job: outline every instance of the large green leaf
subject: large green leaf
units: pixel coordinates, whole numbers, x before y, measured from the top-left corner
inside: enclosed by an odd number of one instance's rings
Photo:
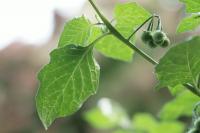
[[[56,49],[50,54],[51,58],[50,63],[43,68],[39,73],[38,77],[40,81],[40,86],[36,98],[37,111],[38,111],[40,119],[41,119],[46,129],[56,118],[67,116],[73,113],[78,110],[86,99],[91,95],[95,94],[98,85],[99,77],[99,68],[93,57],[93,53],[92,50],[93,46],[83,47],[72,45],[67,45],[67,46]]]
[[[189,13],[195,13],[200,12],[200,0],[179,0],[182,2],[186,4],[186,11]]]
[[[181,116],[192,116],[192,111],[194,107],[195,104],[200,101],[200,98],[192,93],[188,91],[183,91],[185,92],[180,93],[175,99],[167,103],[163,108],[160,113],[160,117],[165,120],[173,120],[179,118]]]
[[[115,7],[114,18],[115,16],[116,23],[115,28],[126,38],[128,38],[133,31],[138,27],[149,17],[150,17],[150,13],[145,10],[145,9],[134,2],[130,2],[132,3],[119,4]],[[98,50],[105,55],[112,58],[121,60],[126,61],[130,61],[132,60],[133,52],[131,49],[116,38],[113,36],[109,36],[107,37],[106,37],[99,42],[98,42],[96,47],[97,49]]]
[[[166,86],[174,87],[177,85],[187,83],[192,83],[196,84],[196,80],[197,76],[200,72],[200,37],[195,37],[190,40],[184,42],[170,49],[166,54],[160,61],[160,62],[156,67],[156,71],[157,77],[159,80],[159,85],[156,87],[168,87]]]
[[[184,125],[182,123],[175,121],[162,121],[160,122],[155,119],[152,115],[144,113],[138,113],[140,114],[136,114],[133,119],[133,126],[136,131],[134,132],[137,133],[183,133],[184,129]]]
[[[180,23],[177,30],[179,32],[184,32],[188,31],[193,30],[199,26],[200,24],[200,16],[198,15],[194,15],[196,14],[192,15],[183,19]]]
[[[91,24],[89,21],[90,20],[85,19],[85,18],[83,15],[82,17],[76,18],[71,20],[65,24],[64,29],[61,35],[58,46],[60,47],[71,44],[74,44],[82,46],[87,46],[85,45],[90,44],[88,42],[90,35],[92,25]]]

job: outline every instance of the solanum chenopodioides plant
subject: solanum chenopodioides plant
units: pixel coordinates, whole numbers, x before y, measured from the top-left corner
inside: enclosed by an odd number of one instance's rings
[[[156,66],[156,74],[159,80],[157,88],[168,87],[172,89],[178,85],[182,85],[187,89],[200,97],[198,82],[198,78],[200,71],[200,37],[195,37],[172,48],[168,52],[160,61],[159,63],[153,59],[143,51],[134,45],[134,35],[144,24],[148,23],[147,30],[144,31],[141,37],[144,43],[153,48],[158,46],[163,47],[167,47],[170,43],[170,42],[166,34],[162,31],[162,27],[160,17],[156,15],[152,15],[143,8],[134,2],[133,3],[117,4],[114,16],[116,24],[114,25],[105,18],[92,0],[88,0],[95,10],[101,21],[93,24],[83,16],[79,18],[76,18],[66,23],[57,48],[50,53],[50,62],[42,69],[38,75],[40,82],[40,86],[36,98],[36,103],[38,114],[46,129],[49,127],[56,118],[67,116],[72,114],[78,110],[88,97],[96,93],[98,87],[99,75],[99,67],[93,56],[93,49],[96,49],[106,56],[116,59],[126,61],[131,61],[133,53],[136,52],[149,62]],[[155,21],[158,23],[155,25]]]

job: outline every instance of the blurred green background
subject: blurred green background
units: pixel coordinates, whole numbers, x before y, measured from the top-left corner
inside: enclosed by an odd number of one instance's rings
[[[97,60],[101,67],[100,85],[97,94],[89,98],[80,110],[75,114],[69,117],[56,120],[52,126],[46,131],[44,129],[39,119],[36,111],[34,98],[38,87],[37,73],[43,65],[47,63],[49,59],[48,53],[56,46],[64,24],[64,23],[71,18],[64,16],[59,12],[55,10],[54,13],[54,31],[53,33],[47,42],[38,45],[26,45],[26,42],[14,41],[8,46],[0,51],[0,133],[81,133],[110,133],[110,130],[104,130],[96,129],[84,120],[83,114],[97,105],[98,100],[104,97],[114,100],[120,104],[126,111],[130,119],[135,114],[139,112],[144,112],[149,113],[156,117],[164,104],[172,98],[167,89],[162,89],[159,91],[154,91],[154,86],[156,82],[154,71],[154,67],[135,53],[134,58],[132,63],[128,63],[115,60],[105,57],[99,53],[95,53]],[[176,28],[179,22],[184,16],[184,6],[176,0],[136,0],[140,4],[146,9],[152,13],[155,13],[161,16],[163,27],[173,43],[181,41],[191,34],[198,34],[199,31],[177,35],[176,34]],[[127,2],[124,0],[97,0],[97,4],[108,18],[112,20],[112,13],[115,4],[121,2]],[[136,45],[140,48],[144,50],[154,58],[158,60],[162,57],[167,50],[162,48],[150,49],[141,43],[138,32],[136,40]],[[95,21],[95,14],[87,0],[78,15],[84,14],[92,20]],[[66,0],[65,5],[71,2]]]

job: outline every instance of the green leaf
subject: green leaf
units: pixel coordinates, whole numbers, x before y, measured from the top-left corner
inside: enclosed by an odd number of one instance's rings
[[[106,56],[111,57],[111,58],[120,60],[130,62],[132,59],[133,54],[133,50],[128,47],[115,37],[111,35],[109,35],[98,42],[95,47],[96,49]]]
[[[90,20],[85,19],[85,17],[83,16],[78,18],[73,19],[65,24],[64,29],[61,35],[59,42],[58,47],[62,47],[66,45],[73,44],[79,45],[81,46],[85,46],[89,44],[88,40],[89,40],[91,29],[92,26],[90,22],[88,21]]]
[[[129,2],[131,3],[119,4],[117,5],[115,9],[115,12],[116,26],[120,33],[124,35],[125,38],[129,37],[132,32],[137,28],[147,19],[152,15],[141,6],[139,5],[135,2]]]
[[[123,125],[128,123],[129,125],[129,120],[127,115],[123,108],[117,103],[111,100],[106,98],[103,98],[98,102],[98,106],[90,110],[84,114],[84,117],[87,122],[91,125],[96,128],[103,129],[110,129],[114,128],[118,126],[123,126]]]
[[[67,45],[67,46],[56,49],[50,54],[51,58],[50,63],[43,68],[39,73],[38,77],[40,81],[40,86],[36,98],[36,103],[37,109],[39,116],[43,123],[46,129],[48,128],[53,121],[57,118],[66,116],[70,115],[78,110],[86,99],[91,95],[95,94],[98,85],[99,77],[99,67],[93,58],[93,54],[92,50],[93,46],[84,47],[72,45]]]
[[[194,15],[196,14],[192,15],[183,19],[179,25],[177,30],[180,34],[180,32],[184,32],[188,31],[193,30],[199,26],[200,24],[200,19],[199,15]]]
[[[184,125],[182,123],[175,121],[164,121],[158,122],[160,121],[155,120],[153,116],[149,114],[143,113],[138,113],[140,114],[136,114],[133,119],[133,126],[136,130],[136,132],[134,133],[145,133],[143,132],[152,133],[183,133],[184,129]]]
[[[173,87],[168,86],[169,89],[172,95],[176,95],[184,91],[185,91],[185,87],[184,86],[180,84],[181,85],[175,85],[177,86]]]
[[[145,10],[145,9],[134,2],[131,3],[119,4],[115,7],[115,13],[114,15],[116,20],[116,24],[115,26],[118,31],[126,38],[128,38],[133,31],[138,27],[149,17],[150,17],[150,13]],[[96,46],[97,50],[104,54],[104,55],[112,58],[130,62],[132,60],[133,52],[131,49],[116,38],[113,36],[107,36],[99,42],[98,42]]]
[[[195,104],[200,101],[200,98],[192,93],[188,91],[183,91],[185,92],[180,93],[175,99],[167,103],[163,108],[160,113],[160,115],[161,119],[166,120],[173,120],[179,118],[181,116],[192,116],[192,111],[194,107]]]
[[[189,13],[195,13],[200,12],[200,1],[198,0],[179,0],[182,2],[186,4],[186,11]]]
[[[191,40],[183,42],[176,46],[170,49],[166,54],[160,61],[160,63],[156,66],[156,70],[157,78],[159,79],[159,83],[157,86],[157,88],[165,87],[169,86],[171,87],[175,87],[176,85],[188,83],[196,84],[196,78],[198,75],[200,71],[200,37],[195,37],[191,39]]]
[[[199,15],[200,9],[200,1],[198,0],[179,0],[182,2],[186,5],[186,12],[189,13],[193,13],[192,15],[183,19],[179,25],[177,30],[179,33],[182,32],[188,31],[192,30],[196,28],[200,25],[200,19]]]

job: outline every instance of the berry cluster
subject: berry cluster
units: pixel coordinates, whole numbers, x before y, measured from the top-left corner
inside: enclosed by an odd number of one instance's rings
[[[153,48],[157,47],[158,46],[165,48],[166,47],[170,44],[170,41],[166,34],[162,31],[161,22],[160,23],[160,19],[159,17],[158,22],[157,29],[153,31],[153,18],[149,25],[148,29],[144,31],[143,32],[141,36],[142,41],[146,44]]]
[[[158,30],[154,31],[143,31],[141,38],[144,43],[149,45],[150,47],[154,48],[158,46],[164,47],[163,48],[168,46],[170,44],[170,40],[169,39],[164,32],[160,31],[161,30]]]

